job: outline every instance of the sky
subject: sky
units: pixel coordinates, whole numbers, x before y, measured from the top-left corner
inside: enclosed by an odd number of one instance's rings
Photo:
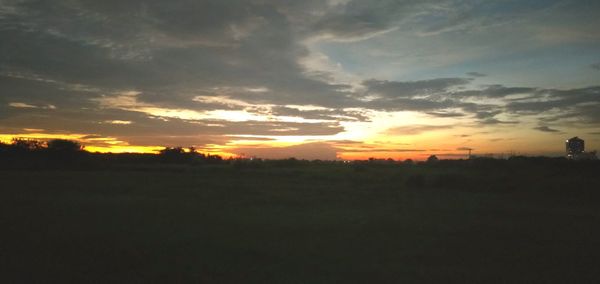
[[[16,137],[36,139],[71,139],[80,141],[91,152],[153,152],[165,146],[194,146],[201,152],[238,157],[325,159],[351,159],[382,158],[422,160],[432,154],[442,158],[464,158],[469,148],[477,155],[564,155],[564,140],[577,135],[586,140],[586,151],[600,148],[600,0],[506,0],[494,1],[472,0],[319,0],[172,0],[0,0],[0,141],[9,142]]]

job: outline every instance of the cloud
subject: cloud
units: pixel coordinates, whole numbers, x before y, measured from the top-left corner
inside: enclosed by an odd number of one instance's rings
[[[128,125],[133,123],[132,121],[122,120],[109,120],[102,122],[104,123],[118,125]]]
[[[589,124],[595,124],[600,122],[600,116],[597,110],[600,105],[600,86],[592,86],[592,87],[568,89],[538,89],[528,101],[523,101],[511,102],[506,105],[506,111],[523,115],[527,114],[531,115],[555,112],[543,118],[546,120],[554,120],[577,119],[580,123]]]
[[[503,112],[500,110],[495,110],[491,111],[478,111],[475,113],[475,117],[482,120],[494,118],[497,115],[501,114]]]
[[[389,98],[411,98],[418,95],[423,95],[434,94],[446,91],[450,88],[465,85],[469,83],[471,79],[463,78],[437,78],[435,79],[403,82],[371,79],[363,82],[363,84],[368,90],[369,94],[377,95]]]
[[[312,24],[311,28],[317,36],[325,37],[335,40],[346,41],[363,40],[387,31],[393,30],[395,25],[411,16],[413,12],[420,11],[427,5],[426,1],[397,1],[385,0],[376,2],[351,0],[334,7],[331,12],[324,15],[318,19]]]
[[[480,119],[479,123],[485,125],[490,125],[507,124],[517,124],[520,122],[516,121],[509,121],[501,120],[493,118],[489,118],[481,120]]]
[[[537,130],[544,132],[548,132],[553,133],[561,132],[560,130],[549,128],[551,127],[545,126],[539,126],[534,128],[534,129]]]
[[[461,117],[465,116],[465,114],[456,112],[449,112],[439,111],[435,111],[433,112],[427,112],[428,115],[436,116],[437,117],[448,118],[457,117]]]
[[[10,107],[21,108],[37,108],[39,107],[34,105],[18,102],[13,102],[8,104]]]
[[[53,105],[35,105],[19,102],[12,102],[7,105],[14,108],[31,109],[55,109],[57,108]]]
[[[534,93],[536,90],[535,88],[525,87],[508,87],[501,85],[490,85],[485,87],[482,89],[470,90],[454,92],[452,94],[453,97],[460,98],[464,98],[468,97],[475,98],[504,98],[511,95],[528,94]]]
[[[474,77],[485,77],[488,75],[478,72],[467,72],[469,73],[465,73],[468,75]]]
[[[568,124],[594,127],[600,123],[598,86],[558,89],[542,86],[474,85],[484,74],[478,72],[456,73],[474,69],[497,71],[486,67],[485,55],[494,54],[489,60],[508,59],[522,51],[543,50],[549,39],[540,35],[561,31],[559,39],[570,34],[568,42],[594,40],[596,17],[583,11],[592,10],[568,1],[561,6],[570,10],[563,12],[553,4],[476,3],[471,1],[396,1],[390,0],[290,1],[194,0],[156,1],[21,0],[0,2],[0,37],[11,40],[0,41],[0,124],[3,129],[44,129],[49,132],[62,130],[114,138],[130,143],[153,144],[150,140],[172,145],[189,144],[227,143],[235,135],[304,136],[330,136],[351,131],[353,125],[370,125],[380,113],[407,111],[430,115],[429,119],[455,118],[475,127],[518,123],[523,120],[537,120],[563,128]],[[321,72],[303,62],[320,53],[336,67]],[[396,129],[401,136],[442,129],[420,123]],[[376,73],[364,68],[371,58],[362,56],[374,53],[374,45],[381,54],[388,52],[385,62],[375,62]],[[545,32],[539,27],[552,24]]]
[[[596,70],[600,70],[600,62],[596,63],[590,65],[591,68]]]
[[[301,109],[296,107],[286,106],[276,106],[271,109],[271,114],[281,116],[287,116],[300,117],[308,119],[327,120],[334,121],[338,120],[349,121],[369,121],[370,119],[365,113],[357,110],[342,109],[320,108],[313,109],[307,108]]]
[[[454,127],[450,125],[411,125],[409,126],[403,126],[391,128],[385,131],[385,134],[392,135],[416,135],[428,132],[442,130],[446,130]]]

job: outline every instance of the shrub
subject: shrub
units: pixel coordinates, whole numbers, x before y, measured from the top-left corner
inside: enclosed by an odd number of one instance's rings
[[[16,151],[20,152],[24,152],[35,151],[43,149],[45,145],[42,141],[28,139],[18,138],[13,138],[11,148]]]
[[[67,153],[71,153],[78,152],[83,150],[83,146],[79,143],[75,141],[69,140],[59,139],[56,139],[48,141],[47,146],[47,150],[53,152]]]

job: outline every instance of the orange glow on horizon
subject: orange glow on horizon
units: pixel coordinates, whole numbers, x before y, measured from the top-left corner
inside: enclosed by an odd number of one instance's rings
[[[457,127],[427,130],[424,124],[394,129],[405,133],[396,133],[382,128],[373,129],[357,124],[354,132],[344,132],[334,135],[314,136],[233,135],[223,135],[224,140],[214,144],[194,145],[179,145],[184,147],[194,146],[199,153],[218,155],[224,158],[247,157],[254,157],[267,159],[278,158],[318,159],[365,160],[369,158],[403,160],[424,160],[432,154],[441,159],[464,159],[469,156],[465,148],[473,149],[472,154],[478,156],[507,157],[511,155],[561,155],[564,141],[561,134],[543,133],[523,139],[516,129],[510,134]],[[55,139],[64,139],[77,141],[83,145],[88,152],[111,153],[139,153],[156,154],[167,145],[152,145],[151,138],[146,145],[130,144],[127,137],[109,137],[91,134],[67,133],[44,133],[44,129],[28,128],[22,133],[0,133],[0,142],[10,143],[13,138],[34,139],[44,141]],[[594,140],[590,139],[590,149],[595,149]]]

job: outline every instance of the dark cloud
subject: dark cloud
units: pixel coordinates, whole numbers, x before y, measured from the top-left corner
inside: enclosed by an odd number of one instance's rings
[[[23,1],[13,7],[17,12],[13,15],[0,19],[0,26],[10,26],[12,29],[1,29],[2,37],[14,39],[0,43],[0,51],[8,59],[2,63],[12,69],[25,70],[50,78],[91,85],[102,88],[133,89],[143,92],[139,99],[149,102],[174,105],[186,105],[194,95],[193,90],[233,84],[241,87],[259,85],[267,87],[274,92],[263,95],[262,100],[278,103],[321,104],[338,105],[346,96],[336,91],[341,87],[306,78],[297,62],[300,57],[306,55],[307,50],[294,39],[288,19],[276,5],[265,5],[247,1],[225,2],[219,1],[125,1],[107,1],[100,4],[95,1],[57,1],[51,2]],[[45,46],[41,50],[35,46]]]
[[[461,117],[465,116],[465,114],[456,112],[448,112],[438,111],[436,112],[427,112],[427,114],[438,117],[447,118],[457,117]]]
[[[570,89],[561,90],[555,89],[545,89],[537,90],[532,98],[536,100],[524,102],[512,102],[506,105],[506,111],[522,115],[527,114],[541,114],[551,111],[560,112],[557,114],[552,114],[545,118],[548,121],[552,120],[573,119],[578,119],[580,122],[588,124],[595,124],[600,122],[600,115],[598,111],[600,104],[600,86],[593,86],[593,87]]]
[[[560,132],[560,130],[554,129],[547,126],[537,126],[539,127],[535,127],[534,129],[539,131],[546,132],[555,133]]]
[[[530,94],[536,91],[536,88],[520,87],[508,87],[501,85],[490,85],[478,90],[469,90],[456,92],[452,93],[452,96],[458,98],[472,97],[475,98],[503,98],[511,95],[526,94]]]
[[[362,107],[379,110],[394,111],[411,111],[428,112],[446,109],[456,107],[460,104],[453,100],[445,99],[441,100],[431,99],[412,99],[398,98],[396,99],[379,99],[368,102],[361,105]]]
[[[467,72],[469,73],[465,73],[468,75],[474,77],[485,77],[488,75],[478,72]]]
[[[394,25],[408,17],[417,10],[422,10],[430,1],[395,1],[391,0],[369,1],[362,1],[352,0],[333,8],[333,12],[327,14],[316,21],[311,28],[319,35],[326,35],[341,40],[350,40],[364,38],[377,33],[393,28]]]
[[[481,120],[480,119],[479,123],[485,125],[493,125],[510,124],[517,124],[520,122],[516,121],[507,121],[501,120],[494,118],[489,118]]]
[[[503,112],[500,110],[495,110],[493,111],[478,111],[475,113],[475,117],[481,120],[483,120],[493,118],[497,115]]]
[[[483,28],[512,21],[539,9],[542,4],[530,3],[521,8],[493,9],[504,7],[496,3],[479,4],[469,1],[425,1],[361,0],[337,1],[213,0],[129,0],[61,0],[51,1],[29,0],[0,1],[0,39],[0,62],[0,125],[5,129],[39,128],[51,132],[68,132],[113,137],[145,145],[157,141],[174,145],[178,139],[186,143],[214,143],[228,141],[223,135],[332,135],[344,131],[343,122],[369,122],[369,111],[418,111],[435,117],[470,119],[482,125],[515,124],[523,117],[536,116],[542,124],[561,125],[566,120],[590,126],[600,124],[600,86],[564,90],[500,85],[473,86],[474,78],[486,75],[478,72],[468,72],[468,78],[452,77],[410,81],[373,79],[348,83],[333,82],[331,73],[323,72],[321,77],[309,76],[310,70],[298,62],[312,54],[305,42],[325,37],[334,41],[350,41],[368,38],[395,29],[425,38],[458,31],[476,32]],[[175,111],[179,110],[200,113],[213,110],[234,110],[267,116],[295,117],[307,122],[263,121],[227,121],[211,119],[184,119],[152,114],[143,107]],[[408,135],[439,129],[443,126],[416,125],[411,128],[396,128],[397,133]],[[102,105],[103,101],[122,98],[127,91],[137,93],[133,105]],[[116,120],[132,122],[128,124],[105,123]],[[317,106],[302,109],[291,105]]]
[[[391,128],[385,131],[386,134],[393,135],[415,135],[427,132],[454,128],[450,125],[411,125],[409,126],[403,126]]]
[[[439,78],[427,80],[402,82],[371,79],[363,82],[363,85],[368,88],[368,93],[389,98],[410,98],[419,95],[423,95],[434,94],[446,91],[450,88],[465,85],[469,83],[471,79],[465,78]]]
[[[596,70],[600,70],[600,62],[596,63],[590,65],[591,68]]]
[[[327,109],[305,110],[301,110],[297,108],[281,106],[277,106],[271,109],[271,113],[275,115],[286,116],[300,117],[308,119],[336,120],[355,121],[368,121],[371,119],[363,113],[357,111],[338,109]]]

